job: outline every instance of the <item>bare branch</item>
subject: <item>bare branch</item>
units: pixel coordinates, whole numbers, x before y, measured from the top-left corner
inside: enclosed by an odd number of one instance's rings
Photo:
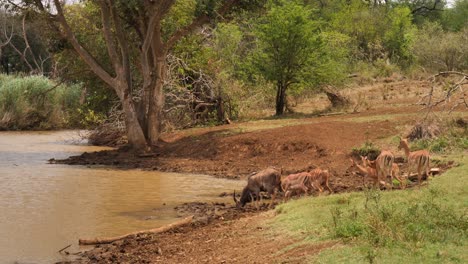
[[[429,79],[432,83],[431,87],[427,94],[423,95],[417,103],[418,105],[422,105],[424,110],[426,110],[425,120],[430,115],[437,106],[441,105],[443,110],[450,106],[448,113],[451,113],[460,106],[465,106],[466,109],[468,106],[466,98],[466,94],[463,88],[466,85],[468,85],[468,75],[462,72],[452,71],[446,71],[444,72],[440,72],[430,77]],[[461,79],[445,87],[442,87],[436,83],[438,78],[441,77],[446,78],[453,75],[457,76],[461,76]],[[451,106],[452,101],[456,101]]]

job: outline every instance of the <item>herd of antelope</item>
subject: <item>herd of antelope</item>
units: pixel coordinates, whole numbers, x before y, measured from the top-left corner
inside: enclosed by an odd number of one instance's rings
[[[331,176],[328,170],[317,168],[313,170],[289,175],[283,178],[281,176],[281,172],[273,168],[268,168],[257,173],[250,175],[247,180],[247,184],[244,188],[239,199],[236,198],[235,191],[233,194],[234,201],[238,207],[242,207],[249,202],[256,202],[256,208],[261,198],[260,192],[267,192],[271,197],[269,207],[271,207],[279,189],[284,193],[284,201],[288,200],[292,195],[297,195],[308,194],[314,191],[320,194],[326,189],[331,193],[333,192],[329,185],[329,180]],[[406,186],[406,180],[404,176],[400,175],[399,166],[394,161],[394,156],[391,151],[384,150],[380,154],[374,161],[370,161],[365,157],[361,157],[362,165],[360,165],[351,158],[351,168],[353,173],[358,172],[374,180],[374,185],[378,188],[383,185],[392,189],[393,185],[393,178],[398,182],[403,190]],[[410,151],[407,139],[400,139],[398,150],[403,149],[408,163],[408,179],[412,170],[416,168],[419,187],[421,185],[422,175],[426,174],[428,178],[430,170],[429,165],[430,158],[428,150]],[[386,184],[388,179],[390,179],[390,183]]]

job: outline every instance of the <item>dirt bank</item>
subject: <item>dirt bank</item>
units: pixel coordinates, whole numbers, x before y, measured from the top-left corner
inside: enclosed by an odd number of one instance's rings
[[[332,188],[339,192],[359,189],[362,183],[356,184],[356,178],[348,173],[350,151],[352,147],[361,145],[366,139],[373,140],[396,134],[395,123],[388,121],[373,122],[372,125],[365,123],[353,123],[346,121],[329,121],[325,120],[309,124],[299,125],[239,134],[234,134],[228,129],[213,131],[187,137],[181,137],[171,141],[167,140],[156,149],[153,156],[141,157],[124,150],[103,151],[95,153],[85,153],[79,156],[74,156],[62,161],[51,161],[69,164],[92,165],[103,165],[116,166],[120,168],[139,168],[162,171],[199,173],[229,178],[241,178],[253,172],[272,166],[283,169],[284,174],[293,173],[317,167],[330,169],[334,176],[331,180]]]

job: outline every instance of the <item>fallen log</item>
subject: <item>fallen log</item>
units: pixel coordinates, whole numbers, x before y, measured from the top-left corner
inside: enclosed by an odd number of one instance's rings
[[[138,231],[119,236],[113,237],[101,237],[90,239],[79,239],[79,244],[82,245],[108,244],[109,243],[126,238],[130,236],[144,234],[156,234],[168,231],[177,227],[179,227],[188,224],[192,222],[194,216],[192,215],[173,223],[157,228],[153,229]]]
[[[431,168],[429,174],[433,176],[441,173],[441,169],[439,168]],[[411,173],[408,179],[412,181],[416,181],[417,179],[418,174],[416,173]],[[424,173],[422,176],[423,179],[426,179],[427,177]],[[407,176],[407,173],[402,173],[403,176]]]
[[[342,115],[347,113],[345,112],[333,112],[329,113],[325,113],[319,114],[317,115],[321,117],[323,116],[327,116]]]

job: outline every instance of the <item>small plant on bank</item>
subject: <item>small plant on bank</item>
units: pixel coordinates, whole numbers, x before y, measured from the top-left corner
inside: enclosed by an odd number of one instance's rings
[[[455,119],[447,123],[443,132],[436,137],[432,137],[428,138],[426,137],[414,140],[410,147],[412,151],[423,149],[426,149],[433,153],[439,153],[441,154],[459,150],[464,150],[468,149],[468,130],[465,124],[463,119]]]
[[[353,148],[352,151],[351,155],[356,158],[359,158],[359,156],[365,156],[369,158],[371,160],[375,160],[380,153],[381,151],[378,147],[374,145],[371,141],[367,140],[362,146]]]

